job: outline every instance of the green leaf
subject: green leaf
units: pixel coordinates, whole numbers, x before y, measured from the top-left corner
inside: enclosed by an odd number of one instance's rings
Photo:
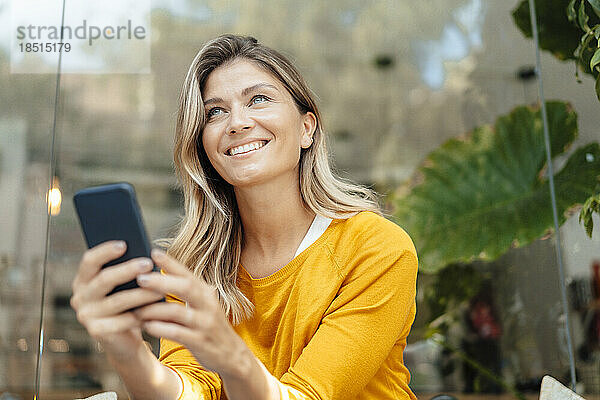
[[[560,60],[572,59],[576,61],[577,68],[586,73],[596,77],[599,72],[590,70],[589,63],[596,47],[591,45],[581,51],[580,45],[583,34],[579,28],[578,9],[582,11],[589,19],[587,23],[592,29],[598,41],[600,34],[600,17],[595,13],[585,14],[585,4],[587,0],[570,0],[565,8],[566,0],[545,0],[536,2],[536,12],[538,21],[539,39],[540,48],[550,52]],[[522,0],[512,12],[513,21],[526,37],[532,37],[528,0]],[[576,76],[579,82],[579,72],[576,68]],[[596,4],[600,0],[595,0]]]
[[[590,62],[586,62],[586,58],[587,59],[591,60],[590,47],[590,43],[594,36],[593,31],[589,30],[586,34],[582,36],[581,40],[581,44],[578,48],[578,62],[584,72],[588,72],[587,67],[588,67],[589,63]],[[593,69],[588,71],[593,74]]]
[[[600,74],[596,79],[595,89],[597,96],[597,97],[600,102]]]
[[[567,10],[567,12],[568,20],[572,22],[576,23],[577,13],[575,8],[575,4],[577,0],[571,0],[568,5]]]
[[[600,64],[600,48],[596,50],[590,62],[590,69],[593,70],[596,65]]]
[[[592,216],[594,212],[600,214],[600,192],[598,194],[587,199],[587,200],[584,204],[579,217],[579,222],[584,224],[588,237],[592,239],[593,225],[593,218]]]
[[[587,32],[591,31],[588,25],[589,18],[586,13],[585,10],[585,0],[581,0],[581,1],[578,13],[578,21],[580,28],[586,32]]]
[[[581,45],[584,49],[588,47],[591,40],[594,36],[592,31],[589,31],[583,35],[580,40],[581,44]]]
[[[410,232],[419,249],[421,271],[435,272],[452,263],[467,263],[476,260],[495,260],[511,248],[524,246],[543,236],[554,227],[548,180],[545,174],[546,160],[543,127],[539,108],[520,106],[507,115],[499,117],[494,125],[485,125],[477,128],[466,138],[449,140],[428,155],[413,177],[413,186],[408,185],[400,189],[394,198],[396,222]],[[600,174],[600,146],[595,143],[575,150],[560,172],[554,174],[560,224],[566,220],[565,212],[584,202],[594,192],[589,182],[595,182]],[[563,154],[577,137],[577,116],[570,106],[562,102],[547,102],[547,109],[552,157]]]
[[[574,19],[575,25],[569,22],[565,8],[565,0],[545,0],[543,5],[536,1],[536,10],[538,25],[540,47],[550,52],[560,60],[575,59],[574,50],[577,46],[582,33],[576,25],[577,21],[577,14],[573,5],[575,15]],[[528,0],[522,0],[512,12],[513,21],[526,37],[532,38],[530,14]]]
[[[600,17],[600,0],[588,0],[588,2],[592,7],[595,13]]]

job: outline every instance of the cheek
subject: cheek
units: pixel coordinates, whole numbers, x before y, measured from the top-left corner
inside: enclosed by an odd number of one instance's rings
[[[215,153],[218,148],[218,141],[216,135],[209,129],[205,128],[202,134],[202,138],[201,142],[204,149],[209,158],[213,159]]]
[[[210,132],[205,129],[202,134],[201,145],[204,152],[209,162],[212,166],[214,168],[218,171],[220,170],[218,163],[219,161],[216,153],[218,149],[218,142],[213,134],[212,136]]]
[[[261,125],[271,132],[275,132],[278,139],[288,144],[300,145],[302,134],[304,128],[302,119],[291,110],[287,110],[280,113],[273,113],[270,115],[266,115],[260,119]]]

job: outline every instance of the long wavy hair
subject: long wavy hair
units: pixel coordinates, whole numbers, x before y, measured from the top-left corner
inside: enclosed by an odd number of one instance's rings
[[[317,124],[313,137],[313,144],[308,148],[301,150],[299,165],[299,187],[302,198],[308,209],[320,215],[334,219],[345,219],[366,210],[382,214],[377,193],[366,187],[352,183],[337,176],[332,171],[328,156],[326,136],[322,128],[321,116],[309,88],[298,71],[290,61],[278,52],[261,44],[255,38],[228,34],[218,37],[206,43],[194,58],[185,78],[180,96],[174,143],[174,166],[184,197],[184,214],[176,226],[176,233],[173,238],[156,240],[157,244],[164,246],[169,254],[187,266],[199,277],[215,288],[223,310],[232,324],[236,325],[251,317],[255,307],[237,286],[238,268],[240,262],[243,239],[243,231],[233,187],[220,176],[211,164],[202,145],[202,135],[205,124],[205,111],[201,94],[208,76],[217,68],[238,59],[246,59],[265,69],[280,81],[291,95],[301,113],[311,112],[316,116]]]

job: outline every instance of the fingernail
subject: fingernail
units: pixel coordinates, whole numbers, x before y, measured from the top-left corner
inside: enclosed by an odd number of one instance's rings
[[[141,260],[140,260],[138,264],[140,270],[146,270],[152,266],[153,266],[153,264],[151,260],[146,258]]]
[[[165,254],[162,250],[158,249],[152,249],[151,254],[152,256],[157,257],[159,258],[164,256]]]
[[[150,275],[148,274],[142,274],[137,276],[137,282],[139,286],[144,286],[148,284],[150,280]]]
[[[121,250],[125,248],[126,244],[124,241],[120,240],[114,243],[114,248],[117,250]]]

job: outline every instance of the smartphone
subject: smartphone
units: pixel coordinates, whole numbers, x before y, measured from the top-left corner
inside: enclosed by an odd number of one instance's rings
[[[142,217],[133,186],[126,182],[108,184],[85,188],[76,192],[73,199],[80,223],[88,248],[91,248],[103,242],[111,240],[122,240],[126,242],[127,248],[124,255],[101,266],[104,268],[127,261],[133,258],[142,257],[150,258],[151,248],[143,222]],[[119,291],[139,287],[135,280],[119,285],[112,290],[109,295]],[[158,267],[154,265],[153,271],[160,271]]]

